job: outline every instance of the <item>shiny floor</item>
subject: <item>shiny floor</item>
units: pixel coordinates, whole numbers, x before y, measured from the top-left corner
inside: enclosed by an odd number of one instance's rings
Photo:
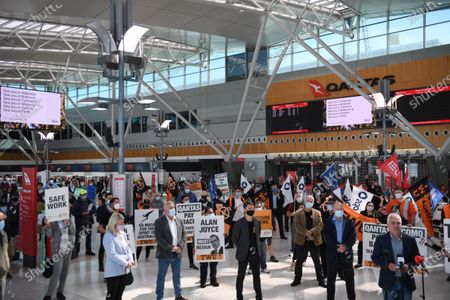
[[[264,299],[326,299],[326,289],[319,287],[316,280],[312,261],[309,257],[305,264],[302,284],[294,288],[290,286],[294,275],[290,270],[290,264],[291,258],[289,257],[290,241],[275,238],[273,239],[275,254],[281,262],[277,263],[268,262],[268,268],[271,274],[261,274],[262,287]],[[235,281],[237,273],[237,264],[234,258],[234,249],[226,251],[226,262],[218,264],[218,275],[219,287],[208,286],[202,290],[199,286],[199,271],[189,269],[187,254],[183,255],[182,280],[183,295],[189,299],[216,299],[235,299]],[[66,285],[65,294],[68,300],[105,299],[106,287],[103,281],[103,273],[98,272],[98,264],[97,257],[86,257],[82,254],[78,259],[71,261],[70,272]],[[134,270],[135,283],[126,289],[123,298],[132,300],[156,299],[155,290],[157,269],[156,260],[152,249],[149,261],[145,261],[145,250],[141,254],[138,268]],[[7,282],[7,294],[6,299],[43,299],[47,288],[48,280],[41,276],[31,281],[27,281],[19,264],[12,265],[13,273],[13,279]],[[443,260],[430,268],[430,276],[425,279],[426,298],[436,300],[450,299],[450,282],[445,281],[448,274],[444,274]],[[377,285],[378,271],[369,269],[360,269],[355,271],[355,282],[357,299],[371,300],[383,298]],[[254,299],[254,294],[251,276],[247,275],[244,284],[244,299]],[[340,280],[336,280],[336,300],[346,299],[345,283]],[[174,299],[170,270],[166,278],[165,299]],[[417,276],[416,281],[418,289],[413,295],[413,299],[421,299],[422,290],[421,285],[421,278]],[[93,249],[98,249],[98,234],[93,241]],[[429,247],[429,255],[434,253]]]

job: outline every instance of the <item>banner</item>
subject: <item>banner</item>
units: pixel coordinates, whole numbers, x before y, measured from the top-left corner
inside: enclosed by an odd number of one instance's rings
[[[347,203],[351,202],[350,201],[350,199],[352,192],[352,191],[349,179],[347,178],[344,191],[344,198],[343,200]]]
[[[404,170],[405,168],[405,172],[403,180],[403,189],[408,190],[409,190],[411,186],[410,183],[409,175],[408,164],[405,163]]]
[[[137,267],[137,259],[136,252],[135,237],[134,232],[133,225],[129,224],[125,224],[127,225],[124,225],[125,238],[127,242],[131,249],[133,255],[133,259],[135,263],[133,267],[133,268]]]
[[[183,222],[186,235],[186,243],[192,243],[192,238],[194,234],[194,219],[201,216],[202,208],[202,204],[198,202],[194,203],[176,204],[176,216]]]
[[[363,266],[373,268],[379,268],[376,264],[372,262],[371,257],[376,237],[387,232],[388,232],[388,226],[383,224],[377,224],[363,223]],[[416,242],[421,256],[427,257],[427,245],[426,247],[427,236],[426,229],[422,227],[410,227],[402,226],[402,233],[409,235],[416,239]]]
[[[265,238],[272,237],[272,211],[270,210],[255,210],[254,217],[256,217],[261,223],[261,231],[260,236],[261,238]]]
[[[284,196],[284,200],[283,207],[285,207],[289,204],[294,202],[292,193],[291,180],[290,176],[287,176],[287,177],[283,184],[281,188],[281,191]]]
[[[428,178],[424,178],[416,184],[411,188],[411,193],[415,200],[418,209],[421,215],[422,220],[424,224],[427,229],[429,237],[433,237],[434,233],[432,223],[432,210],[430,198],[430,189],[428,181]]]
[[[37,167],[22,167],[22,185],[20,215],[20,237],[18,240],[22,240],[22,249],[24,257],[23,262],[24,266],[30,268],[36,268],[37,246],[37,202]]]
[[[371,201],[374,195],[373,194],[362,189],[356,186],[353,186],[353,190],[350,199],[350,207],[354,210],[359,213],[364,210],[365,210],[367,203]]]
[[[402,175],[400,170],[396,153],[392,155],[382,163],[379,167],[383,172],[387,174],[395,180],[397,186],[402,186]]]
[[[297,193],[304,192],[305,190],[305,181],[304,176],[302,176],[299,181],[297,185]]]
[[[376,219],[367,217],[360,214],[352,209],[347,205],[343,203],[343,206],[345,217],[352,221],[355,227],[355,230],[357,235],[357,239],[358,241],[362,241],[363,240],[362,231],[363,230],[362,226],[364,222],[371,223],[376,223]]]
[[[194,225],[195,223],[194,233],[195,257],[194,255],[195,262],[218,262],[225,261],[224,248],[225,250],[224,227],[224,220],[223,216],[200,216],[195,218]]]
[[[450,252],[450,219],[444,219],[444,245],[443,247],[447,249],[448,252]],[[445,269],[445,273],[449,274],[450,272],[450,258],[446,257],[447,258],[444,258]]]
[[[136,240],[136,246],[156,245],[155,230],[155,222],[159,216],[159,209],[140,209],[135,211],[134,218],[136,234],[135,238]]]
[[[214,178],[214,176],[213,174],[210,178],[209,185],[208,183],[208,188],[210,196],[210,200],[213,207],[214,207],[214,205],[216,197],[216,189],[217,189]]]
[[[230,192],[229,188],[228,181],[227,173],[218,173],[220,174],[215,174],[214,177],[217,188],[221,191],[222,195],[225,199],[228,199],[230,196]]]
[[[335,196],[339,198],[338,199],[342,200],[342,195],[341,190],[342,189],[338,188],[333,191],[334,195],[337,195]]]
[[[331,190],[336,190],[338,187],[338,181],[337,177],[335,164],[334,163],[328,167],[320,176],[326,184],[330,187],[331,187]]]
[[[45,216],[49,222],[53,222],[63,220],[70,219],[69,196],[68,186],[63,188],[47,189],[45,191]]]
[[[244,194],[247,194],[251,189],[251,185],[247,179],[243,174],[241,174],[240,185],[243,190]]]
[[[430,198],[432,206],[433,212],[437,206],[442,199],[443,199],[445,195],[431,182],[429,182],[430,192]]]

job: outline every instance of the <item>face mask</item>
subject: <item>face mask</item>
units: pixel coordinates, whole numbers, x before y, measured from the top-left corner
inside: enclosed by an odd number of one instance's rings
[[[1,221],[0,222],[0,231],[3,231],[5,226],[5,221],[3,220]]]
[[[402,193],[397,193],[399,192],[395,193],[395,198],[398,200],[402,199]]]
[[[372,212],[374,209],[375,208],[370,206],[366,208],[368,212]]]
[[[210,213],[206,215],[210,216],[215,216],[215,214],[213,213]]]
[[[307,209],[312,209],[313,205],[313,203],[309,202],[307,202],[306,201],[305,206]]]
[[[176,213],[176,212],[175,208],[171,208],[169,211],[169,216],[171,217],[175,217]]]
[[[185,194],[189,194],[190,193],[190,189],[185,189],[184,193],[185,191]]]
[[[298,203],[302,203],[303,201],[304,200],[300,197],[296,199]]]
[[[272,188],[272,193],[276,194],[278,191],[278,189],[274,188],[273,190]]]
[[[327,205],[327,211],[332,212],[333,210],[333,205]]]
[[[124,231],[124,225],[118,225],[117,228],[118,231]]]
[[[235,194],[236,198],[240,198],[241,194],[240,192],[236,192]]]
[[[334,213],[337,218],[342,218],[344,214],[343,211],[344,210],[336,210],[335,213]]]
[[[44,192],[44,189],[39,189],[38,193],[41,194],[45,193]]]
[[[320,197],[321,193],[320,191],[319,191],[314,194],[318,197]]]
[[[255,190],[255,192],[259,192],[261,189],[262,188],[256,187]]]
[[[159,197],[155,197],[155,200],[159,201],[161,198],[162,197],[157,196]]]
[[[246,212],[248,216],[253,216],[254,214],[254,210],[247,210],[247,212]]]
[[[121,204],[117,203],[113,205],[113,207],[115,210],[119,210],[120,209],[120,205]]]

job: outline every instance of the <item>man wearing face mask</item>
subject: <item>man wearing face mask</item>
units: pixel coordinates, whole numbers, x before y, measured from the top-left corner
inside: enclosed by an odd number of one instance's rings
[[[111,215],[111,212],[108,207],[109,203],[108,197],[111,193],[104,192],[98,199],[99,206],[97,210],[96,215],[98,226],[97,230],[100,234],[100,245],[98,253],[99,271],[104,273],[104,255],[105,251],[103,245],[103,239],[106,232],[106,227],[108,223],[109,219]]]
[[[183,192],[178,195],[176,199],[176,204],[181,203],[184,198],[187,197],[188,197],[189,201],[187,202],[192,203],[198,202],[197,196],[193,193],[191,191],[188,184],[186,184]]]
[[[164,215],[156,220],[155,225],[155,234],[157,245],[156,257],[158,260],[158,270],[156,292],[157,300],[162,300],[164,297],[164,287],[166,274],[169,266],[171,265],[173,286],[175,290],[176,300],[187,300],[182,294],[180,279],[180,273],[182,253],[186,243],[186,237],[183,222],[176,217],[175,204],[171,201],[167,201],[164,206]]]
[[[234,228],[234,224],[240,219],[244,217],[244,205],[245,201],[242,195],[242,189],[238,187],[238,188],[235,189],[234,195],[230,196],[230,197],[227,202],[226,205],[231,209],[232,221],[229,232],[228,243],[226,249],[230,249],[234,247],[232,238]]]
[[[327,262],[327,300],[335,300],[335,286],[336,276],[339,270],[343,273],[344,279],[346,283],[347,298],[350,300],[355,300],[356,298],[354,284],[353,255],[352,247],[356,241],[356,235],[355,228],[352,222],[344,217],[343,205],[345,205],[338,201],[333,206],[334,215],[325,222],[323,232],[327,249],[326,248]]]
[[[218,287],[220,285],[217,281],[217,268],[218,262],[200,262],[200,287],[205,289],[206,285],[206,281],[207,277],[208,265],[210,269],[210,285],[214,287]],[[211,254],[223,254],[223,247],[220,247],[220,238],[216,235],[211,235],[210,240],[211,245],[213,249]],[[204,215],[209,216],[215,216],[213,209],[211,207],[207,207],[205,211]]]
[[[208,198],[208,192],[206,191],[202,191],[201,193],[201,197],[199,201],[201,202],[202,206],[202,210],[205,211],[206,211],[207,208],[212,207],[211,203]]]
[[[321,287],[326,287],[324,280],[324,276],[322,272],[322,268],[319,257],[320,252],[319,247],[322,243],[322,238],[321,233],[323,226],[322,218],[319,210],[313,209],[314,197],[310,195],[306,197],[305,208],[297,213],[294,218],[295,228],[296,232],[295,239],[295,250],[297,262],[295,269],[295,276],[294,280],[291,284],[292,288],[301,284],[302,272],[303,264],[306,260],[309,252],[314,263],[317,281]]]
[[[278,188],[274,183],[271,187],[271,193],[269,194],[270,206],[270,207],[272,211],[272,221],[274,230],[276,230],[275,219],[278,224],[279,232],[281,240],[282,239],[287,239],[287,238],[284,233],[283,222],[283,211],[284,197],[282,197],[280,192]]]
[[[96,212],[96,208],[93,202],[90,201],[87,197],[87,193],[85,189],[80,189],[80,196],[73,206],[72,211],[72,215],[75,217],[76,231],[75,247],[76,253],[74,254],[74,258],[79,255],[81,245],[80,240],[82,235],[85,235],[86,239],[86,250],[85,254],[89,256],[95,256],[95,253],[92,252],[91,243],[91,238],[92,224],[94,223],[93,216]]]
[[[395,187],[394,193],[395,199],[393,199],[386,205],[386,209],[388,213],[392,213],[394,207],[398,206],[399,208],[399,212],[401,216],[402,217],[407,220],[408,224],[408,226],[414,226],[415,224],[415,219],[417,212],[417,211],[412,201],[414,200],[410,199],[407,199],[403,197],[403,193],[401,188],[397,187],[396,189]]]
[[[15,194],[11,196],[10,201],[7,206],[6,215],[7,216],[5,226],[5,231],[7,234],[9,243],[15,244],[15,237],[19,234],[20,216],[20,212],[19,195]],[[12,260],[19,260],[19,252],[15,251],[15,255],[12,258]]]
[[[243,283],[247,266],[249,263],[252,270],[253,278],[253,285],[256,295],[256,300],[262,300],[262,296],[260,274],[260,236],[261,226],[259,220],[253,217],[255,209],[254,204],[247,200],[244,204],[244,209],[245,217],[240,219],[236,222],[232,237],[233,241],[237,248],[236,253],[236,258],[239,264],[238,271],[238,275],[236,281],[236,294],[237,300],[242,300]]]
[[[294,195],[294,202],[289,204],[287,207],[287,215],[290,219],[291,227],[291,248],[292,256],[291,267],[291,271],[294,271],[295,267],[296,256],[295,247],[295,243],[294,243],[296,232],[294,220],[294,218],[297,212],[304,208],[304,192],[299,192]]]

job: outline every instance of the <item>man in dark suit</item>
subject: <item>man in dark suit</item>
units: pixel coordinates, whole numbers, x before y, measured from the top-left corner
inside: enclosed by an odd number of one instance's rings
[[[417,244],[414,238],[401,232],[401,216],[393,213],[388,216],[388,226],[389,232],[378,236],[375,241],[373,253],[371,257],[373,262],[381,267],[378,285],[383,289],[384,300],[399,299],[410,300],[412,297],[412,293],[416,288],[414,278],[408,274],[413,268],[416,255],[420,255]]]
[[[217,254],[223,254],[223,247],[220,246],[220,240],[218,236],[216,235],[211,235],[210,238],[210,242],[213,249],[211,252],[212,255]]]
[[[244,204],[244,213],[245,217],[240,219],[236,222],[232,236],[233,243],[237,246],[236,255],[239,265],[238,270],[238,274],[236,282],[236,290],[237,300],[242,300],[243,283],[247,266],[249,263],[253,276],[253,284],[256,295],[256,300],[262,300],[262,296],[260,276],[260,236],[261,226],[259,220],[253,217],[255,209],[254,204],[247,200]]]
[[[158,270],[156,290],[157,299],[160,300],[164,298],[164,289],[165,277],[170,264],[172,271],[173,285],[175,290],[176,300],[188,300],[182,296],[180,277],[181,256],[186,243],[185,238],[186,238],[183,223],[176,217],[175,204],[171,201],[167,201],[164,206],[164,215],[156,220],[155,225],[155,235],[157,244],[156,258],[158,258]]]
[[[271,188],[271,192],[269,194],[269,198],[270,208],[272,211],[272,218],[273,226],[274,230],[276,228],[275,224],[275,220],[277,221],[279,229],[280,238],[283,239],[287,239],[284,232],[283,225],[283,212],[284,198],[282,194],[278,188],[276,184],[273,184]]]
[[[352,248],[356,241],[356,235],[355,228],[352,222],[344,217],[343,207],[343,203],[336,201],[333,207],[334,215],[327,220],[324,225],[323,232],[326,246],[327,270],[327,300],[335,300],[335,286],[336,276],[339,270],[343,273],[346,284],[347,296],[349,300],[355,300],[356,298],[354,284],[353,255]]]

